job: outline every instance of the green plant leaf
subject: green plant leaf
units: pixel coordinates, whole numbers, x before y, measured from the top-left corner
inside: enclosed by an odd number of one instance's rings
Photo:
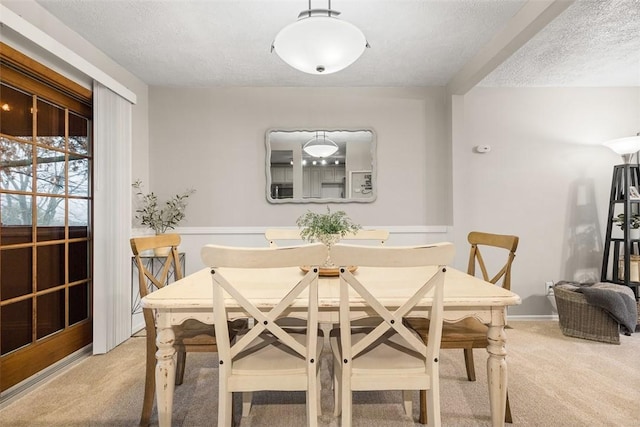
[[[142,181],[136,180],[132,186],[136,190],[135,194],[139,204],[139,208],[135,211],[137,215],[135,217],[141,224],[150,228],[157,234],[161,234],[170,229],[174,229],[184,218],[189,196],[196,192],[194,189],[188,189],[184,193],[176,195],[162,204],[159,204],[157,196],[152,192],[146,194],[142,192]]]
[[[316,213],[309,210],[298,218],[296,222],[297,226],[301,229],[301,236],[304,241],[312,241],[319,240],[321,236],[338,234],[342,237],[349,233],[354,233],[363,227],[353,222],[344,211],[337,211],[332,213],[328,205],[327,208],[327,213]]]

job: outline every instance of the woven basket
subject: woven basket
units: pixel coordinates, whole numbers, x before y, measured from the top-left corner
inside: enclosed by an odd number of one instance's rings
[[[564,335],[574,337],[597,341],[614,344],[620,344],[619,325],[608,313],[599,307],[588,304],[584,295],[564,288],[561,286],[555,286],[554,291],[561,330]]]

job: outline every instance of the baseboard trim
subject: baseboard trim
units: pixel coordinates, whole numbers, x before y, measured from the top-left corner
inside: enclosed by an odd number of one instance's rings
[[[6,390],[0,394],[0,410],[7,406],[45,381],[52,379],[69,367],[78,362],[92,355],[93,349],[91,343],[57,362]]]

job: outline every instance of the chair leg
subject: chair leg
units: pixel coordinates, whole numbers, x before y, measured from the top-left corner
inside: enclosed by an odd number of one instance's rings
[[[342,387],[340,382],[342,376],[338,361],[334,360],[333,361],[334,366],[333,371],[333,382],[334,404],[334,410],[333,415],[336,417],[340,416],[342,411],[342,397],[341,393],[342,391]]]
[[[426,425],[439,427],[441,425],[440,402],[438,392],[432,388],[427,391],[425,391],[427,404],[426,407],[427,407],[426,411],[430,414],[431,420],[430,422],[425,422]]]
[[[312,427],[317,427],[319,413],[318,400],[319,384],[317,375],[315,375],[310,378],[306,394],[307,426]]]
[[[408,416],[412,417],[412,412],[413,408],[412,404],[413,396],[413,390],[403,390],[402,393],[403,397],[403,401],[405,412]]]
[[[321,386],[321,376],[319,368],[317,371],[316,378],[316,398],[317,416],[319,417],[322,415],[321,400],[322,387]]]
[[[142,410],[140,421],[140,426],[149,426],[155,395],[155,374],[156,358],[155,354],[156,352],[155,333],[151,334],[147,333],[146,344],[147,344],[146,353],[145,385]]]
[[[465,362],[468,380],[471,381],[476,381],[475,369],[474,365],[473,354],[473,349],[471,348],[465,348],[464,351]]]
[[[351,427],[352,423],[352,398],[353,394],[350,387],[350,378],[348,378],[343,375],[340,385],[341,405],[341,427]]]
[[[175,385],[182,385],[183,381],[184,374],[186,362],[186,351],[181,350],[177,352],[176,366],[176,370]]]
[[[508,391],[507,390],[506,403],[505,418],[505,422],[508,423],[512,424],[513,423],[512,418],[508,393]]]
[[[219,393],[218,414],[218,426],[223,427],[229,427],[233,426],[233,392],[223,392]]]
[[[251,408],[252,402],[252,392],[243,392],[241,393],[240,393],[242,397],[242,417],[244,417],[249,416]]]

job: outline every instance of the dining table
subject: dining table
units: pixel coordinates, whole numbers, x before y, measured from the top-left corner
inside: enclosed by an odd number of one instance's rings
[[[444,296],[444,321],[456,321],[469,317],[473,317],[488,325],[487,370],[490,408],[492,426],[503,426],[506,406],[507,381],[506,338],[505,332],[507,307],[520,304],[521,300],[517,294],[448,266],[445,273]],[[175,375],[174,327],[191,318],[213,325],[213,289],[210,268],[204,268],[142,298],[142,306],[155,311],[157,334],[156,392],[159,427],[171,426]],[[304,276],[304,268],[282,268],[254,269],[219,269],[228,281],[232,283],[260,309],[268,310],[276,305],[291,287],[291,283]],[[436,266],[428,267],[387,268],[365,267],[355,268],[354,274],[367,284],[369,291],[389,310],[396,308],[432,276]],[[322,324],[338,324],[340,278],[336,276],[320,276],[318,286],[319,309],[318,318]],[[408,315],[428,318],[433,297],[428,293]],[[351,315],[355,317],[370,314],[369,309],[360,297],[354,294],[350,299]],[[307,311],[308,299],[304,293],[291,305],[290,310]],[[224,303],[229,309],[237,308],[237,317],[246,316],[230,296]]]

